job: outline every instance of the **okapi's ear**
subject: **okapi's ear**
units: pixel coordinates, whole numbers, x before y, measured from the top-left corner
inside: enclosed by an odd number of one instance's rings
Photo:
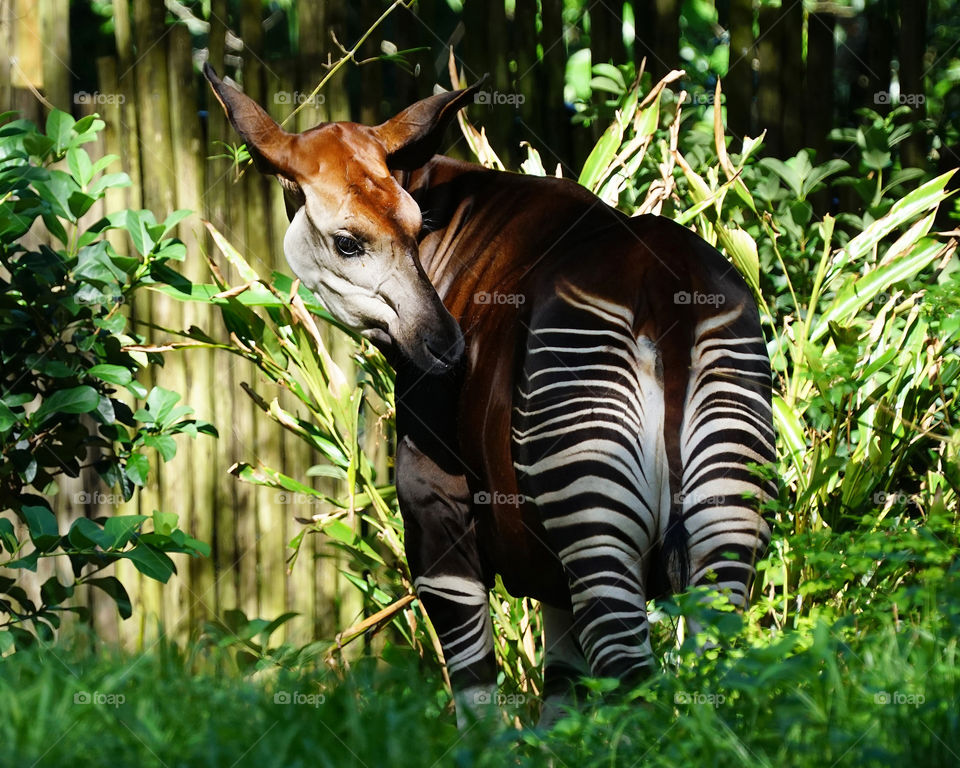
[[[209,63],[204,63],[203,72],[234,128],[244,141],[257,168],[261,173],[293,179],[292,167],[293,145],[296,135],[285,131],[253,100],[234,87],[223,82]]]
[[[465,89],[440,93],[417,102],[390,119],[373,129],[386,147],[388,168],[398,170],[414,170],[424,165],[436,152],[440,145],[444,131],[459,110],[473,102],[474,95],[483,83],[485,78]]]

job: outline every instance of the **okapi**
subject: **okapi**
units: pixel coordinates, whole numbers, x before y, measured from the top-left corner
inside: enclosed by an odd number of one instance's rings
[[[477,86],[427,97],[376,127],[333,121],[296,135],[285,131],[256,103],[204,66],[205,75],[260,171],[281,180],[291,221],[283,245],[291,269],[337,320],[374,342],[396,369],[397,434],[396,479],[408,561],[417,594],[437,631],[455,692],[458,722],[495,699],[496,667],[488,594],[497,573],[510,593],[541,601],[545,633],[545,701],[540,722],[554,720],[573,680],[584,674],[634,681],[653,669],[646,599],[709,584],[742,608],[771,533],[758,508],[776,489],[749,467],[774,461],[770,367],[755,303],[746,284],[720,253],[691,231],[658,215],[627,217],[572,181],[499,172],[434,154],[457,111],[473,101]]]

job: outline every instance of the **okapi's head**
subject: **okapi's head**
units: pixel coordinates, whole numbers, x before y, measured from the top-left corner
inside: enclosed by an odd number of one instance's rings
[[[418,102],[381,125],[372,127],[349,123],[326,123],[300,134],[287,133],[253,100],[220,79],[208,64],[203,72],[261,173],[277,176],[284,188],[290,224],[284,239],[285,256],[292,270],[339,322],[362,333],[382,348],[397,351],[423,371],[438,373],[448,370],[464,353],[463,335],[424,272],[419,259],[418,240],[422,224],[420,208],[393,175],[395,171],[417,169],[433,156],[452,117],[472,98],[474,88],[439,94]]]

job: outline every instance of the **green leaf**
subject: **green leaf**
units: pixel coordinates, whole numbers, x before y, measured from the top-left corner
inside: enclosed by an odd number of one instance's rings
[[[835,275],[841,274],[843,267],[849,262],[858,260],[867,253],[872,251],[880,241],[896,228],[907,225],[919,216],[935,209],[950,193],[943,191],[955,171],[950,171],[922,185],[894,204],[887,214],[876,220],[849,242],[834,261],[832,268]]]
[[[46,135],[54,142],[54,149],[57,154],[62,154],[69,144],[75,121],[72,116],[58,109],[54,109],[49,114],[46,121]]]
[[[167,582],[172,574],[176,571],[175,564],[165,553],[146,544],[142,544],[122,554],[124,558],[130,560],[139,571],[147,576],[163,583]]]
[[[160,453],[164,461],[168,462],[176,456],[177,448],[175,440],[170,435],[147,435],[144,439],[144,444],[148,447],[155,449]]]
[[[140,210],[127,210],[125,214],[125,226],[138,253],[142,255],[148,254],[156,243],[150,236],[148,227],[155,226],[155,220],[153,215],[150,211]]]
[[[0,433],[4,433],[10,430],[12,426],[18,423],[20,419],[18,417],[4,402],[0,402]]]
[[[163,423],[171,414],[174,407],[181,397],[178,393],[159,387],[154,387],[150,392],[147,398],[147,408],[153,418],[154,423]]]
[[[104,190],[108,188],[119,188],[131,186],[131,181],[129,177],[126,173],[112,173],[106,174],[92,181],[88,188],[88,192],[92,195],[99,197]]]
[[[137,530],[147,518],[147,516],[141,515],[124,515],[111,517],[107,519],[104,525],[104,530],[109,538],[109,549],[116,549],[121,548],[127,544]]]
[[[60,413],[73,414],[89,413],[98,407],[100,395],[94,388],[87,385],[82,385],[77,387],[57,391],[45,398],[43,402],[34,414],[33,421],[39,425],[52,415]]]
[[[58,606],[74,594],[74,585],[65,585],[60,582],[57,576],[54,575],[47,579],[41,587],[41,599],[43,604],[49,606]]]
[[[113,538],[98,524],[89,518],[81,517],[72,522],[68,535],[68,539],[73,546],[79,549],[89,549],[97,546],[105,550],[110,549],[113,543]]]
[[[622,142],[624,127],[618,120],[614,120],[605,131],[588,156],[581,171],[578,182],[582,185],[593,192],[607,174],[609,167],[612,163]]]
[[[93,176],[93,165],[87,152],[83,149],[79,147],[71,147],[67,152],[67,162],[71,172],[76,180],[82,187],[87,187]]]
[[[169,536],[177,529],[179,517],[176,513],[168,512],[162,512],[155,510],[153,514],[153,519],[154,529],[157,534],[164,536]]]
[[[887,265],[874,269],[858,280],[847,282],[838,293],[836,298],[827,309],[818,319],[810,334],[810,341],[816,341],[827,333],[831,322],[844,325],[868,303],[895,284],[914,277],[943,253],[943,244],[935,240],[922,240],[909,256],[900,258]]]
[[[181,221],[193,213],[193,211],[189,209],[178,209],[169,214],[162,223],[162,231],[161,238],[171,231]]]
[[[36,505],[22,506],[20,512],[29,529],[31,539],[39,551],[47,551],[55,546],[59,542],[60,536],[56,517],[48,507]]]
[[[127,458],[125,466],[127,476],[137,485],[142,487],[146,485],[149,473],[149,460],[145,455],[134,453]]]
[[[16,560],[8,562],[4,567],[10,569],[18,569],[23,568],[35,572],[37,571],[37,564],[39,559],[40,551],[39,549],[35,549],[27,555]]]
[[[131,617],[132,613],[132,605],[128,594],[122,583],[115,577],[109,576],[101,578],[89,579],[86,583],[103,591],[111,597],[115,602],[119,613],[123,619],[127,619]]]
[[[12,521],[6,518],[0,518],[0,545],[10,553],[14,553],[19,543],[16,537],[14,527]]]
[[[87,371],[89,375],[94,376],[104,381],[121,386],[125,386],[131,382],[132,378],[132,374],[128,368],[119,365],[105,364],[99,364],[92,367]]]

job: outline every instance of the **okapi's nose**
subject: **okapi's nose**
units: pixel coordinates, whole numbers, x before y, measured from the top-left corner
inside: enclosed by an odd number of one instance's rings
[[[465,345],[463,337],[458,328],[454,341],[451,346],[449,340],[439,341],[430,340],[426,342],[427,349],[437,360],[440,365],[446,368],[451,368],[457,364],[463,355]]]

